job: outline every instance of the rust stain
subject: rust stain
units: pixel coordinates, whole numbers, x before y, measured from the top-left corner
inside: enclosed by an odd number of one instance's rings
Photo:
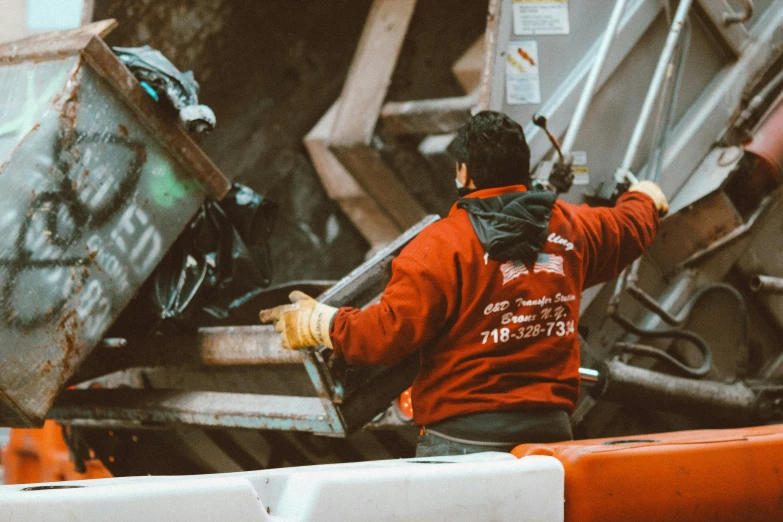
[[[101,273],[105,273],[101,266],[100,266],[96,260],[98,254],[98,250],[89,250],[89,247],[88,250],[88,254],[89,264],[95,266],[97,270]]]
[[[63,351],[63,366],[62,377],[66,380],[71,376],[72,362],[78,362],[78,352],[77,354],[78,345],[76,341],[76,334],[79,326],[78,317],[74,309],[59,323],[65,327]]]
[[[52,360],[46,360],[43,365],[39,373],[42,377],[47,375],[47,374],[51,372],[54,367],[51,361]]]
[[[73,309],[65,315],[60,322],[57,327],[57,330],[63,330],[66,326],[69,321],[77,315],[77,310]],[[78,319],[77,317],[77,321],[78,323]]]
[[[122,136],[127,138],[129,136],[129,132],[126,126],[119,124],[118,127],[118,129],[120,133]]]

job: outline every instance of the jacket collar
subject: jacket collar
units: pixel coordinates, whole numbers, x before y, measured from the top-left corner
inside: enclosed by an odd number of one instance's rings
[[[521,185],[515,185],[502,187],[477,190],[463,197],[465,198],[485,198],[494,197],[514,192],[526,192],[527,190],[525,186],[520,184]],[[450,208],[449,216],[451,216],[457,211],[457,205],[456,203]]]

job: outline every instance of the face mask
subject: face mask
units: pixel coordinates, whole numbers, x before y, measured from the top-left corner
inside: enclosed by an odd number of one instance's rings
[[[455,177],[455,183],[457,188],[459,189],[464,188],[464,186],[457,177],[456,179]]]

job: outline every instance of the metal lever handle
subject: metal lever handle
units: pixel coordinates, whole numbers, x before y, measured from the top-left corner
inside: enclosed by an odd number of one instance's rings
[[[551,143],[555,149],[562,163],[565,163],[565,159],[561,149],[560,144],[557,138],[548,130],[547,125],[547,118],[537,112],[533,117],[533,123],[544,131]]]

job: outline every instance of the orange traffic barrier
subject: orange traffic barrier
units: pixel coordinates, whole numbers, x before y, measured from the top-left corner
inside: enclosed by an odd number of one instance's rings
[[[517,447],[511,452],[519,458],[530,455],[549,455],[559,459],[565,467],[565,521],[617,521],[640,520],[651,521],[726,520],[783,521],[783,424],[751,428],[678,432],[627,437],[623,439],[599,439],[550,444],[525,444]]]
[[[2,463],[6,484],[21,484],[111,477],[111,474],[98,459],[86,461],[86,473],[77,473],[70,459],[68,449],[62,435],[61,428],[53,421],[46,421],[42,429],[12,429],[7,447],[2,451]]]

